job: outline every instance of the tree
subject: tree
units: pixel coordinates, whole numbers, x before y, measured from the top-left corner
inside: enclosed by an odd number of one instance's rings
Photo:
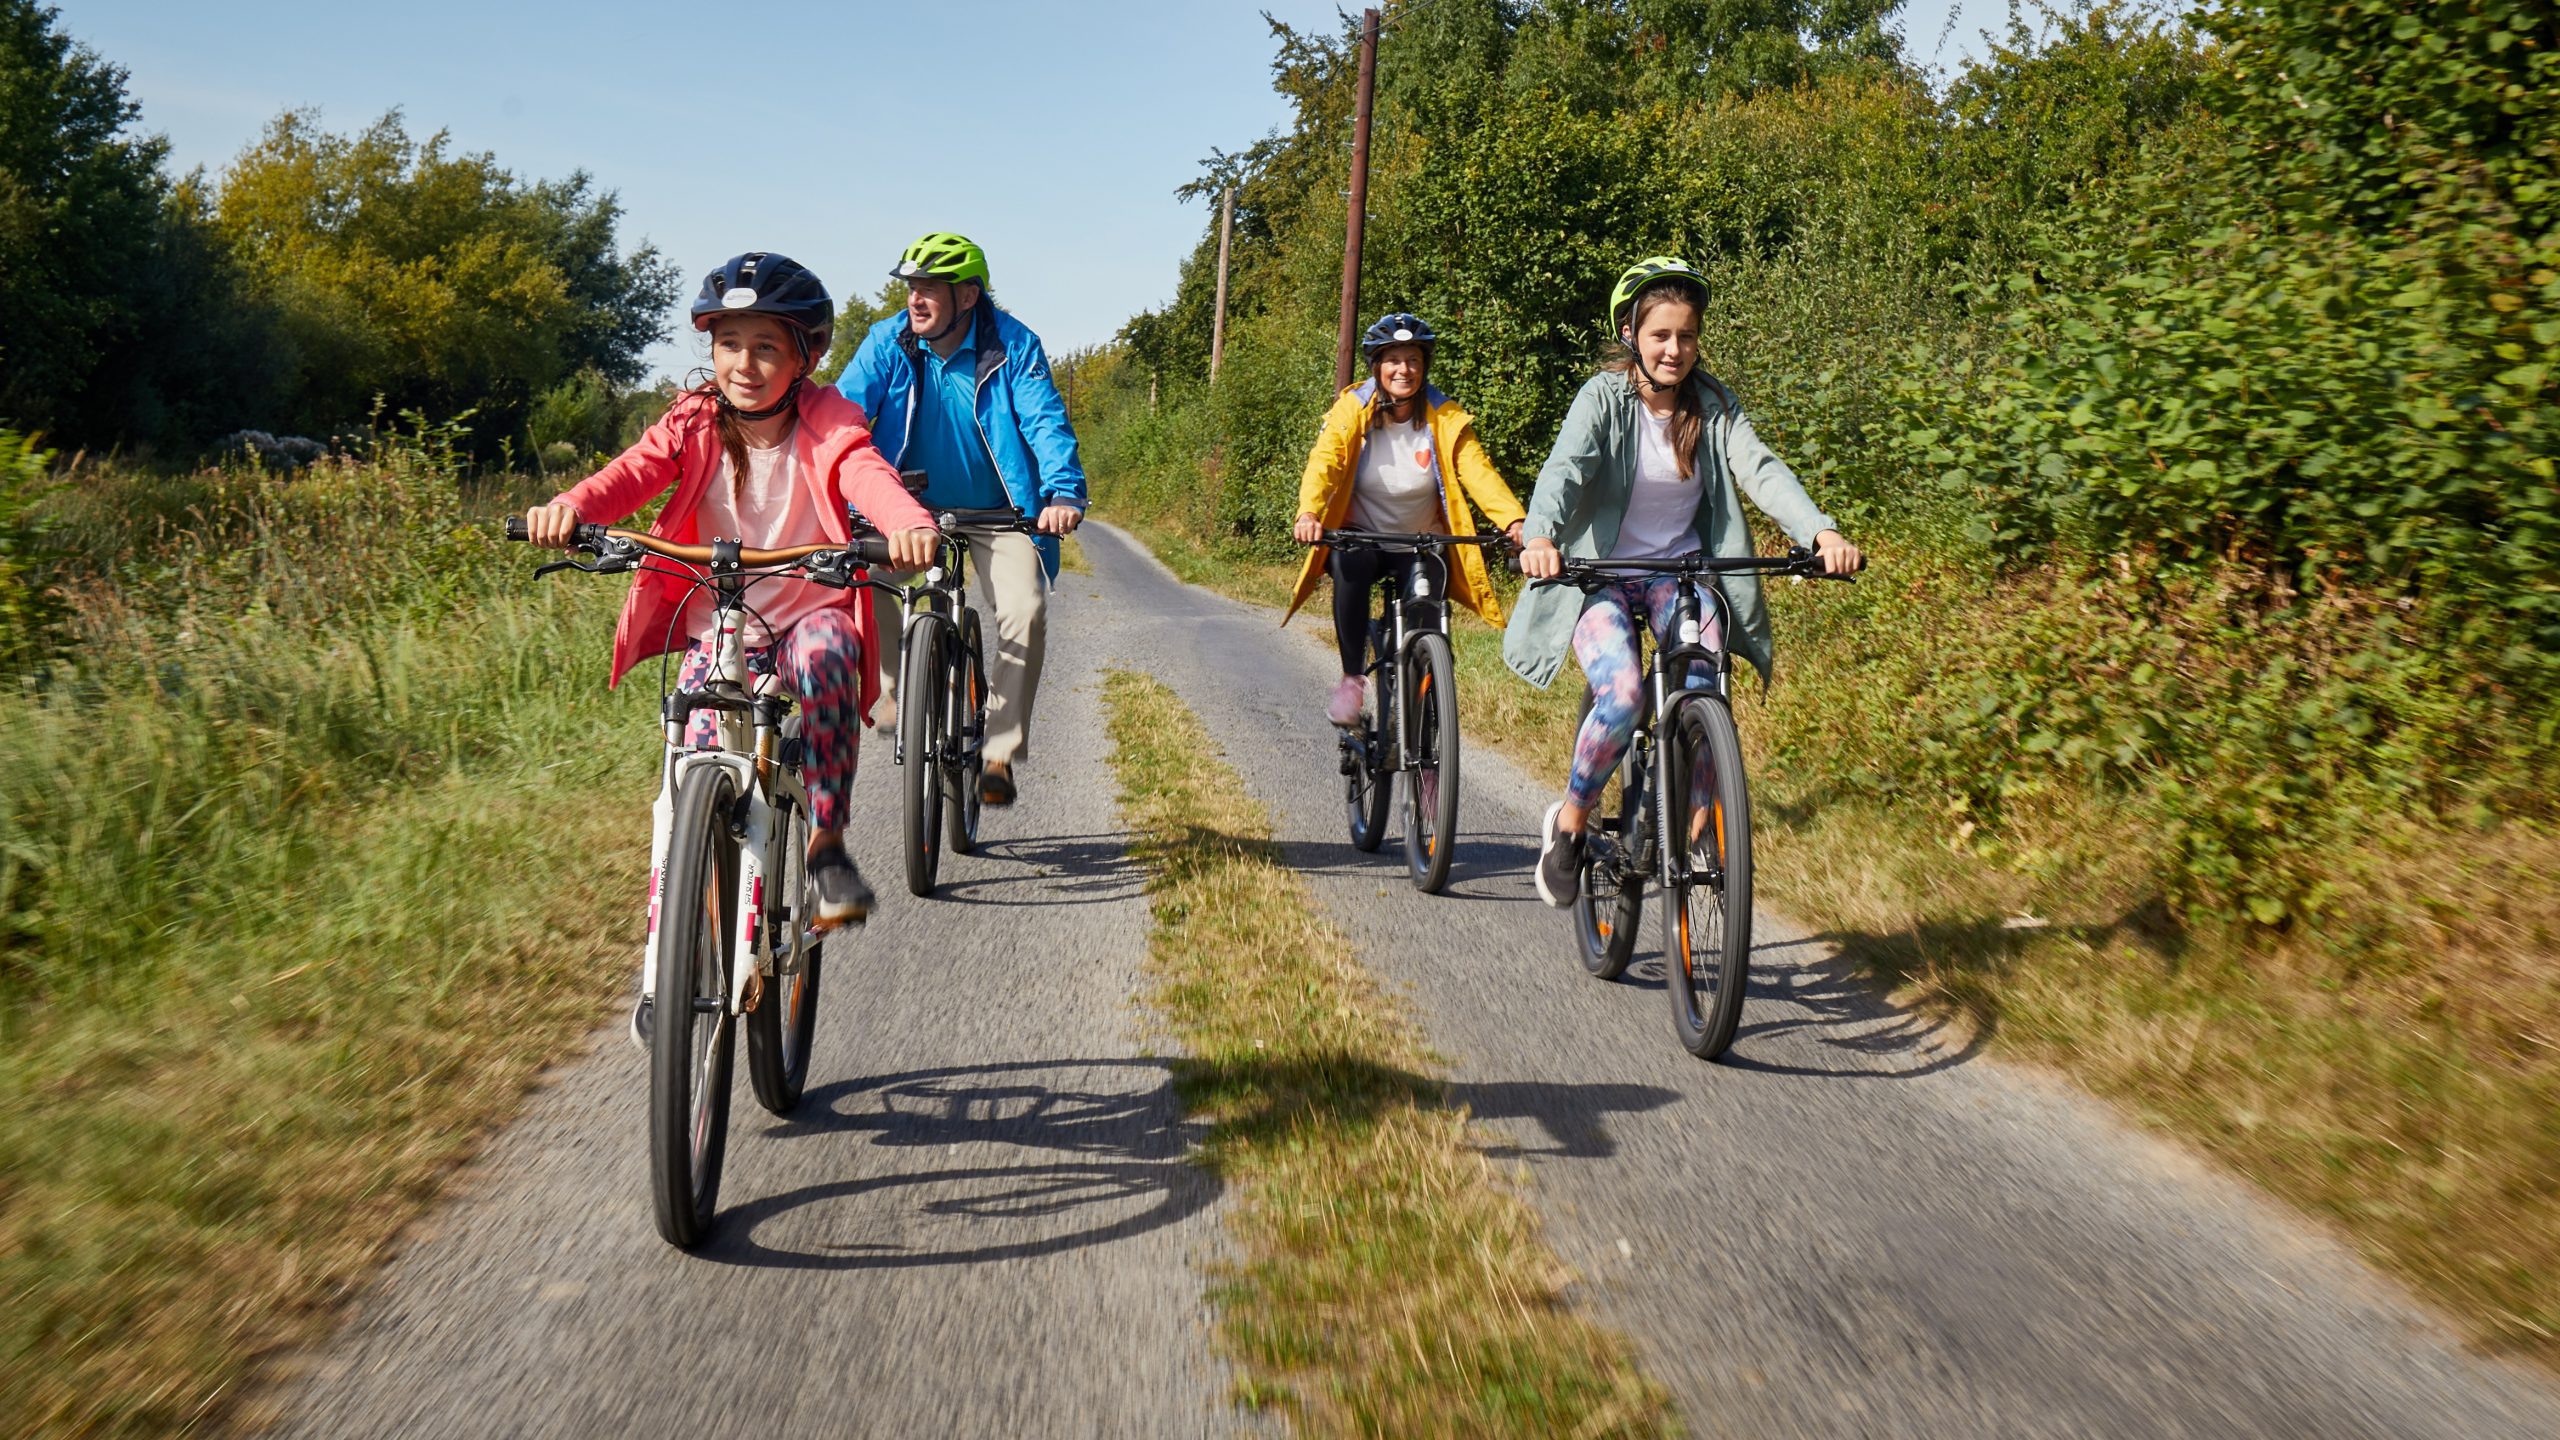
[[[72,42],[55,27],[59,11],[27,0],[0,0],[0,417],[33,430],[87,432],[92,381],[102,365],[136,330],[139,298],[167,186],[160,173],[165,141],[125,134],[140,112],[125,92],[126,72]]]
[[[476,408],[483,442],[517,434],[533,398],[584,367],[623,382],[640,378],[642,351],[660,335],[677,270],[646,245],[625,255],[616,249],[619,206],[613,194],[594,195],[584,172],[553,182],[521,184],[488,153],[455,153],[444,131],[416,143],[396,110],[353,136],[330,135],[309,112],[286,111],[224,177],[214,204],[214,222],[278,316],[278,339],[293,401],[282,422],[315,434],[362,419],[378,395],[391,407],[448,416]]]
[[[821,383],[832,383],[845,369],[869,328],[879,321],[903,310],[906,302],[904,284],[894,279],[885,282],[875,296],[867,299],[857,294],[847,296],[837,314],[829,351],[813,377]]]

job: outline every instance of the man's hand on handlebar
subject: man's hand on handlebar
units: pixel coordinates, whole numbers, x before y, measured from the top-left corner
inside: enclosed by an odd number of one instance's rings
[[[1320,519],[1312,513],[1303,513],[1297,518],[1292,531],[1293,540],[1302,545],[1314,545],[1322,539],[1324,527]]]
[[[1051,505],[1043,508],[1036,520],[1036,527],[1045,535],[1064,536],[1073,532],[1081,523],[1084,511],[1075,507],[1063,505]]]
[[[901,570],[921,570],[933,564],[936,557],[936,549],[942,538],[940,530],[930,527],[919,527],[899,531],[886,536],[892,569]]]
[[[529,542],[539,547],[566,551],[571,548],[575,530],[582,517],[573,506],[553,503],[530,507],[525,513],[525,526]]]
[[[1518,562],[1521,575],[1533,580],[1553,579],[1562,573],[1563,557],[1551,539],[1540,536],[1529,538],[1522,542]]]
[[[1863,553],[1835,530],[1825,530],[1816,537],[1814,547],[1822,563],[1824,574],[1832,576],[1845,576],[1853,574],[1863,567]]]

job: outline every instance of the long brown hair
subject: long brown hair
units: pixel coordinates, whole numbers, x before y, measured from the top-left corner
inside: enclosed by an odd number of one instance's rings
[[[1695,364],[1675,389],[1668,431],[1680,478],[1685,481],[1693,474],[1705,416],[1694,382],[1697,376]],[[1640,331],[1645,316],[1652,308],[1672,300],[1691,305],[1693,316],[1702,319],[1702,308],[1688,286],[1675,282],[1660,282],[1642,289],[1634,299],[1626,325],[1630,333]],[[1623,351],[1604,365],[1605,370],[1623,375],[1637,376],[1632,354]]]

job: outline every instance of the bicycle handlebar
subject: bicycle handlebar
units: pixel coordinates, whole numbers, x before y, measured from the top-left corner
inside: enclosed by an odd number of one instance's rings
[[[1035,522],[1008,508],[991,507],[987,508],[950,508],[933,511],[936,523],[946,534],[960,527],[1011,531],[1032,536],[1042,535]]]
[[[890,563],[889,542],[885,536],[865,535],[843,545],[827,543],[770,550],[739,547],[736,562],[745,570],[802,564],[812,581],[840,588],[850,583],[852,564],[885,566]],[[714,563],[715,546],[673,543],[648,534],[582,522],[574,528],[571,548],[595,553],[603,570],[633,569],[643,553],[698,566]],[[504,533],[509,541],[528,542],[529,536],[523,516],[507,516]],[[840,557],[850,565],[819,557]]]
[[[1510,543],[1507,535],[1496,533],[1457,535],[1426,532],[1407,533],[1377,532],[1352,529],[1325,529],[1318,542],[1334,548],[1382,548],[1388,546],[1407,546],[1415,548],[1437,548],[1453,545],[1504,545]]]
[[[1687,577],[1732,573],[1763,573],[1853,584],[1856,573],[1833,575],[1823,569],[1817,552],[1793,546],[1786,555],[1725,557],[1700,554],[1664,559],[1566,559],[1558,576],[1532,581],[1534,587],[1570,585],[1589,590],[1637,575],[1673,575]],[[1518,568],[1516,560],[1511,565],[1516,574]]]

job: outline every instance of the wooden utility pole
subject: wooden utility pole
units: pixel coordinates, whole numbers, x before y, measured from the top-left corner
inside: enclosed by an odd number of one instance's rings
[[[1350,385],[1358,330],[1359,276],[1364,229],[1373,88],[1380,15],[1376,8],[1364,10],[1357,87],[1354,147],[1350,177],[1345,254],[1337,346],[1336,387],[1338,392]]]
[[[1229,185],[1222,190],[1215,306],[1213,322],[1213,345],[1208,374],[1209,382],[1214,387],[1222,357],[1225,313],[1228,293],[1229,260],[1235,188]]]

